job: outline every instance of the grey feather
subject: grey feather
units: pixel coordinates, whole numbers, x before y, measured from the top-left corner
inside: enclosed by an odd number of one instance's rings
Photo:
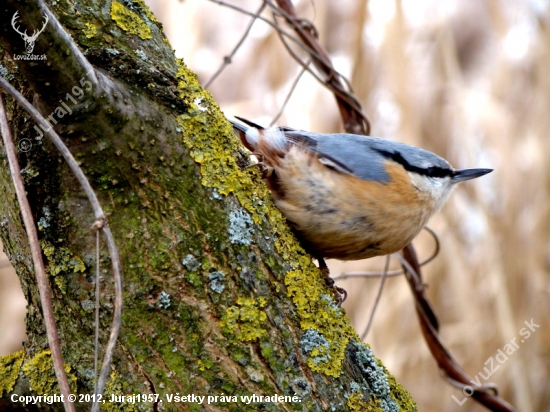
[[[322,134],[286,129],[285,134],[289,139],[297,144],[303,144],[308,148],[322,157],[326,157],[354,175],[364,180],[383,182],[389,182],[390,178],[385,170],[384,160],[393,160],[400,163],[408,170],[436,168],[451,173],[452,169],[446,160],[428,151],[401,143],[374,137],[349,134]]]

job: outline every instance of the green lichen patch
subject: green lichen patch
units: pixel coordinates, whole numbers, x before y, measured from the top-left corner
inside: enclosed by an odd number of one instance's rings
[[[38,354],[24,362],[23,371],[25,375],[29,380],[30,388],[39,395],[52,394],[60,392],[53,366],[50,349],[36,353]],[[71,371],[72,369],[68,364],[64,368],[66,373],[71,391],[76,393],[76,386],[77,378]]]
[[[364,343],[354,339],[347,348],[349,356],[355,367],[359,369],[368,383],[368,390],[372,393],[372,397],[376,399],[381,410],[385,412],[399,412],[400,409],[392,395],[391,388],[389,384],[389,373],[381,365],[380,361],[374,357],[371,349]]]
[[[4,393],[8,393],[12,391],[17,380],[25,355],[23,350],[10,354],[0,357],[0,399]]]
[[[111,11],[110,15],[112,20],[114,20],[121,29],[137,36],[144,40],[152,38],[151,34],[151,30],[138,14],[128,9],[118,2],[114,1],[111,6]]]
[[[229,226],[228,231],[229,235],[229,239],[232,244],[241,244],[247,246],[251,245],[253,231],[252,226],[253,222],[247,212],[243,210],[239,210],[235,211],[231,211],[229,214]]]
[[[64,247],[57,247],[48,242],[41,242],[42,250],[48,261],[49,271],[50,275],[54,277],[55,282],[62,292],[62,293],[66,293],[66,279],[59,275],[76,273],[85,271],[86,267],[83,261],[78,255],[74,254],[68,249]]]
[[[132,391],[128,384],[123,381],[117,373],[113,371],[110,375],[110,379],[106,382],[104,393],[104,398],[113,399],[124,399],[123,397],[128,395]],[[102,404],[101,409],[110,412],[131,412],[138,411],[137,404],[129,402],[125,400],[120,400],[122,401],[106,402]],[[145,405],[150,404],[147,401]]]
[[[64,273],[84,272],[86,268],[84,263],[80,257],[74,254],[68,249],[64,247],[56,247],[48,243],[43,243],[42,246],[43,251],[48,260],[50,267],[50,274],[54,276]]]
[[[330,359],[330,346],[328,342],[324,337],[324,336],[314,329],[309,329],[303,334],[300,342],[305,353],[309,354],[309,359],[316,365],[322,362],[327,363]]]
[[[225,333],[235,335],[239,341],[253,341],[266,335],[266,331],[263,327],[267,319],[266,313],[260,309],[265,308],[267,301],[261,296],[255,299],[243,298],[242,297],[237,300],[237,304],[228,308],[222,318],[221,325]]]

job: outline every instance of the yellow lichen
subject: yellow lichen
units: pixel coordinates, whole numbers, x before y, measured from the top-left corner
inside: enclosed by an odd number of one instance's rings
[[[181,97],[190,109],[187,113],[180,115],[177,121],[182,130],[183,140],[190,150],[191,157],[201,165],[201,183],[206,187],[217,189],[218,193],[224,195],[234,194],[238,199],[240,203],[250,214],[255,223],[260,223],[267,210],[263,202],[269,195],[264,185],[255,184],[252,179],[255,174],[257,183],[259,179],[257,171],[253,169],[240,170],[235,160],[239,145],[227,120],[222,116],[213,116],[212,111],[219,112],[219,107],[208,92],[201,89],[196,80],[196,76],[187,69],[181,60],[178,60],[178,88]],[[220,130],[224,131],[221,139]]]
[[[84,272],[86,269],[85,264],[79,256],[74,254],[68,249],[64,247],[56,247],[49,243],[44,241],[41,244],[43,252],[48,261],[49,272],[51,276],[53,276],[57,285],[64,294],[66,291],[66,278],[57,275],[61,274],[66,274],[80,272]]]
[[[390,387],[390,391],[401,411],[417,411],[416,404],[413,399],[409,392],[402,387],[397,381],[394,376],[390,374],[380,361],[380,365],[384,370],[387,374],[388,382]]]
[[[37,353],[35,356],[25,361],[23,368],[24,375],[29,379],[30,388],[39,395],[59,393],[60,392],[53,366],[53,362],[51,358],[51,353],[49,349]],[[77,379],[75,375],[71,373],[71,367],[66,364],[64,368],[67,375],[71,391],[75,392]]]
[[[336,377],[341,376],[342,362],[345,356],[345,350],[350,339],[355,336],[355,331],[351,326],[342,309],[337,306],[331,296],[327,295],[328,290],[323,279],[317,275],[312,275],[313,269],[307,270],[307,261],[303,258],[301,263],[302,269],[288,272],[285,278],[288,296],[292,298],[300,318],[300,323],[303,330],[314,329],[329,343],[327,347],[322,346],[308,354],[308,364],[312,370]],[[323,357],[323,361],[317,361]]]
[[[379,401],[372,397],[367,401],[363,400],[361,392],[355,392],[348,397],[346,404],[350,411],[359,412],[384,412],[382,408],[379,405]]]
[[[145,14],[150,21],[154,22],[158,22],[158,21],[154,15],[150,10],[143,0],[134,0],[134,2],[138,4],[141,9]]]
[[[152,38],[150,29],[140,16],[136,13],[128,9],[118,2],[114,1],[111,5],[111,14],[110,12],[111,19],[115,21],[120,28],[130,33],[138,36],[144,40]]]
[[[206,369],[204,364],[202,360],[198,359],[197,362],[198,369],[201,371],[204,371]]]
[[[87,38],[91,38],[95,36],[97,33],[97,28],[94,24],[90,23],[85,23],[85,27],[83,30],[84,33]]]
[[[47,257],[50,268],[50,275],[55,276],[61,273],[65,273],[84,272],[86,268],[84,263],[80,257],[74,254],[68,249],[64,247],[59,247],[57,248],[48,243],[42,243],[44,255]]]
[[[24,351],[23,350],[10,354],[0,357],[0,399],[4,393],[10,393],[13,389],[18,377],[24,358]]]
[[[266,331],[263,328],[267,319],[266,313],[260,309],[267,304],[266,299],[260,296],[256,299],[242,298],[237,299],[237,305],[232,306],[227,309],[221,321],[221,325],[227,332],[235,335],[240,341],[253,341],[265,335]]]

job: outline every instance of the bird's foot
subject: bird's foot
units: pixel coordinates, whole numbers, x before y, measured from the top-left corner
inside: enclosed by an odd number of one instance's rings
[[[338,307],[341,307],[342,303],[346,300],[348,295],[346,290],[340,287],[335,285],[335,281],[330,276],[330,272],[328,267],[324,259],[322,257],[318,258],[320,272],[325,276],[325,280],[328,286],[332,288],[334,292],[337,302]]]

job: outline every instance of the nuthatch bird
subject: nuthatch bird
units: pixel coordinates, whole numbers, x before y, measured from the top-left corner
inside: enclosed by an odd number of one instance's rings
[[[243,143],[258,159],[266,182],[272,193],[276,205],[292,225],[306,249],[316,257],[355,260],[394,253],[406,246],[423,228],[431,216],[441,208],[457,183],[488,174],[493,169],[453,169],[446,160],[428,151],[400,143],[368,136],[349,134],[320,134],[283,127],[264,128],[242,118],[237,118],[246,124],[230,121]]]

